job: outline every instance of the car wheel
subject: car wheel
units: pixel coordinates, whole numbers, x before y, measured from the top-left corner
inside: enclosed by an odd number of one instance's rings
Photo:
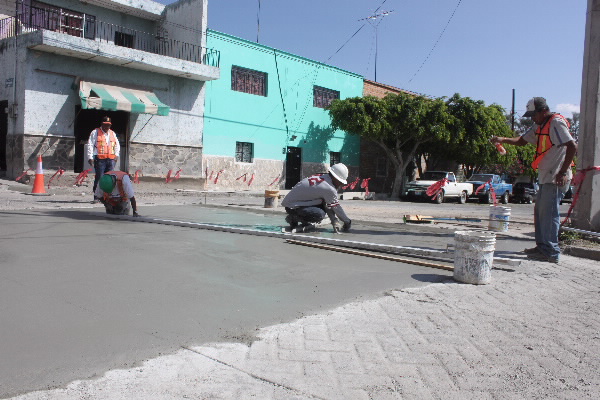
[[[438,195],[436,197],[434,201],[435,203],[439,204],[443,203],[444,197],[444,191],[440,191]]]
[[[509,194],[510,193],[506,192],[502,195],[501,200],[501,202],[504,204],[508,204],[509,200]]]
[[[487,193],[486,203],[489,204],[493,204],[493,199],[494,201],[491,191]]]
[[[458,199],[458,203],[461,204],[465,204],[467,200],[467,193],[466,191],[462,191]]]

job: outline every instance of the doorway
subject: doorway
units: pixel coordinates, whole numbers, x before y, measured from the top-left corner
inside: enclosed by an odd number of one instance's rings
[[[87,142],[92,131],[100,126],[102,117],[107,116],[112,119],[112,124],[111,128],[117,135],[120,146],[119,164],[115,168],[121,170],[125,170],[127,166],[129,138],[129,113],[124,111],[108,111],[92,109],[82,109],[78,104],[75,111],[76,114],[74,128],[75,145],[74,164],[74,172],[79,173],[87,169],[91,168],[87,159]]]
[[[4,175],[7,169],[7,158],[6,154],[7,144],[8,118],[8,100],[3,100],[5,101],[0,101],[0,176]]]
[[[286,160],[286,176],[285,189],[292,189],[301,179],[302,153],[302,149],[299,147],[287,147]]]

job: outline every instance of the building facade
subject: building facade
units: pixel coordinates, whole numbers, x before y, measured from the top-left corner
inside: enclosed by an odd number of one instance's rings
[[[358,175],[360,143],[359,138],[331,128],[331,120],[325,107],[334,99],[361,96],[363,88],[362,76],[285,52],[219,32],[207,30],[207,47],[220,49],[221,56],[221,79],[208,82],[206,92],[204,135],[204,168],[207,189],[227,189],[236,190],[264,188],[290,188],[302,178],[317,172],[324,172],[331,163],[342,162],[349,166],[351,180]]]
[[[43,155],[44,168],[79,172],[90,167],[85,160],[86,143],[91,131],[100,125],[101,116],[110,116],[121,145],[120,169],[140,172],[145,176],[165,176],[169,170],[179,170],[182,177],[202,178],[202,157],[205,83],[219,78],[219,51],[206,48],[207,0],[182,0],[167,6],[148,0],[44,0],[0,0],[0,83],[0,167],[9,179],[34,166],[38,155]]]

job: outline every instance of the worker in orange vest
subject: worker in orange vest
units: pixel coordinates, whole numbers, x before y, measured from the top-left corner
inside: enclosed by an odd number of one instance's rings
[[[128,173],[121,171],[109,171],[100,178],[98,186],[95,192],[95,196],[104,204],[107,214],[129,215],[130,204],[134,217],[139,216],[137,212],[137,205],[131,179]]]
[[[93,187],[93,191],[95,192],[100,178],[103,174],[109,171],[113,171],[120,154],[120,145],[116,134],[111,128],[112,122],[110,117],[106,116],[102,118],[101,127],[94,129],[90,134],[87,147],[88,163],[95,169],[95,175]],[[99,199],[95,197],[93,203],[97,203]]]
[[[561,115],[550,111],[545,98],[541,97],[534,97],[527,102],[527,110],[523,117],[530,117],[535,124],[523,135],[515,138],[497,137],[492,137],[492,143],[497,144],[505,143],[520,146],[531,144],[536,145],[536,155],[531,167],[538,172],[538,179],[539,187],[534,208],[534,219],[536,247],[524,250],[528,257],[535,260],[558,263],[560,254],[558,243],[560,220],[559,205],[569,186],[572,176],[571,166],[577,150],[577,145],[569,131],[569,122]]]

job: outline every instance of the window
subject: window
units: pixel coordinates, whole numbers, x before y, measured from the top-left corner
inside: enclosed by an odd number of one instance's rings
[[[388,163],[387,158],[381,157],[377,158],[376,167],[376,177],[386,177],[388,174]]]
[[[118,32],[115,32],[115,36],[114,41],[115,45],[130,48],[134,48],[135,35],[134,37],[134,35],[121,32],[116,31]]]
[[[339,152],[330,152],[330,166],[341,162],[341,153]]]
[[[340,92],[318,86],[313,86],[313,107],[325,108],[329,106],[334,99],[340,99]]]
[[[267,96],[267,73],[262,72],[236,66],[232,66],[231,79],[231,90],[237,91],[262,96]]]
[[[240,162],[253,163],[253,143],[243,142],[236,142],[236,162]]]

